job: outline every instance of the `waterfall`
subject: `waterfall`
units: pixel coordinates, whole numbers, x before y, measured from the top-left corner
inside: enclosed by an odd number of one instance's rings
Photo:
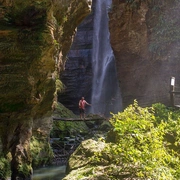
[[[108,25],[109,18],[108,15],[108,10],[109,10],[111,6],[112,0],[96,0],[94,19],[93,38],[92,64],[93,72],[92,94],[91,101],[92,106],[91,111],[93,113],[108,116],[110,115],[110,112],[115,113],[116,113],[122,109],[122,105],[119,84],[117,78],[115,58],[110,44],[110,35]]]

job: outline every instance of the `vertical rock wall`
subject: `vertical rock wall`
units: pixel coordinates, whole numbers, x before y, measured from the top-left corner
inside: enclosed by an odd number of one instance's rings
[[[175,75],[177,85],[180,85],[179,76],[180,68],[180,62],[178,58],[180,53],[179,46],[180,40],[179,36],[180,32],[179,28],[180,24],[178,22],[180,6],[179,2],[174,0],[172,1],[167,0],[161,1],[160,0],[156,1],[150,0],[145,1],[139,0],[135,1],[127,1],[113,0],[112,10],[110,14],[110,21],[111,43],[117,62],[118,74],[124,107],[133,102],[134,98],[138,100],[140,105],[144,106],[159,102],[169,105],[170,103],[169,95],[170,77]]]
[[[32,159],[30,151],[30,141],[32,136],[38,135],[43,138],[46,144],[48,144],[47,138],[49,134],[51,126],[51,117],[53,100],[56,101],[56,93],[59,72],[62,71],[67,52],[68,52],[76,27],[90,11],[89,0],[83,0],[80,2],[77,0],[57,0],[52,1],[48,0],[39,1],[29,0],[31,1],[18,0],[12,1],[0,0],[0,133],[2,145],[2,153],[6,154],[10,153],[12,158],[11,162],[12,180],[19,178],[24,179],[31,176],[31,165]]]

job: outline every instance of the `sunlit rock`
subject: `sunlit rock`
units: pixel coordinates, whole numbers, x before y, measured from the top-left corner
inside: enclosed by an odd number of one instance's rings
[[[136,98],[141,106],[151,105],[153,103],[160,102],[170,106],[169,88],[171,75],[177,78],[176,88],[180,85],[179,73],[179,67],[180,63],[179,58],[180,53],[179,48],[180,39],[179,38],[179,25],[180,2],[173,0],[170,2],[169,0],[161,1],[131,1],[131,2],[112,0],[113,5],[110,14],[110,23],[111,44],[115,55],[118,72],[118,76],[122,93],[122,98],[124,107],[133,102]]]
[[[31,163],[32,159],[30,151],[30,143],[32,135],[38,136],[47,144],[52,122],[52,108],[54,109],[54,103],[57,99],[56,87],[59,74],[64,68],[64,64],[66,59],[66,55],[69,49],[77,26],[90,11],[90,2],[86,0],[79,1],[77,0],[51,0],[36,1],[32,0],[28,1],[19,0],[13,1],[5,1],[1,0],[0,3],[0,86],[0,133],[2,145],[2,152],[6,155],[9,151],[12,156],[11,166],[12,174],[12,179],[31,177],[32,171]]]

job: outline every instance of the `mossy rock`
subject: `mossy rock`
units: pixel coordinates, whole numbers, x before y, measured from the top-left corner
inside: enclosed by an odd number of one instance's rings
[[[35,168],[39,167],[44,165],[51,164],[51,160],[53,157],[53,153],[52,149],[47,141],[47,139],[43,138],[45,139],[41,138],[41,139],[34,136],[32,136],[31,141],[30,147],[31,149],[32,162],[32,166]]]
[[[81,167],[88,165],[91,161],[90,157],[92,157],[95,153],[100,152],[105,148],[105,143],[101,141],[97,141],[90,139],[83,141],[76,150],[71,156],[69,160],[67,168],[67,172],[70,172],[71,170],[78,169]]]
[[[58,102],[54,102],[55,104],[54,103],[55,109],[53,113],[53,116],[56,117],[73,118],[74,116],[74,118],[77,117],[72,111],[67,108],[62,104]]]
[[[100,166],[96,167],[86,166],[82,167],[77,169],[79,170],[72,170],[71,173],[64,178],[62,179],[65,180],[101,180],[99,179],[104,180],[109,180],[109,178],[107,178],[103,171],[104,171],[104,167],[101,168]]]
[[[108,132],[112,127],[112,126],[109,121],[103,121],[99,128],[102,132],[103,131]]]
[[[95,166],[89,165],[81,167],[77,169],[71,171],[63,180],[112,180],[110,179],[118,180],[126,178],[129,175],[127,174],[120,174],[119,175],[118,170],[122,168],[118,166],[111,164],[113,165],[103,166]],[[135,180],[135,178],[133,179]]]
[[[51,136],[56,136],[63,138],[63,136],[69,136],[79,134],[87,134],[89,129],[88,129],[87,125],[83,122],[82,121],[78,122],[77,121],[73,122],[74,121],[69,122],[63,121],[54,121],[53,124],[53,128],[51,132]],[[55,111],[53,112],[53,116],[56,117],[73,118],[77,118],[77,115],[76,115],[71,111],[65,107],[65,106],[60,103],[56,103],[55,107]]]

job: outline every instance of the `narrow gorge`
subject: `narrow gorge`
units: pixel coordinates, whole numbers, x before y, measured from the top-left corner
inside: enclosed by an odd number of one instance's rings
[[[142,107],[150,106],[154,103],[161,103],[170,107],[170,76],[176,77],[177,89],[180,85],[180,63],[179,59],[180,51],[180,26],[179,22],[180,8],[180,2],[176,0],[92,0],[31,0],[27,1],[21,0],[0,0],[0,179],[6,179],[11,173],[11,180],[32,180],[33,169],[43,165],[49,165],[53,157],[53,153],[50,143],[50,137],[54,124],[52,116],[66,117],[75,117],[79,116],[78,107],[78,102],[81,96],[85,96],[87,101],[92,103],[92,107],[87,108],[87,114],[98,114],[107,116],[112,112],[116,113],[133,103],[135,98]],[[64,123],[59,129],[67,128],[76,129],[81,128],[77,123],[73,128],[71,124],[67,127]],[[99,79],[102,75],[105,79]],[[86,129],[83,123],[82,128]]]

